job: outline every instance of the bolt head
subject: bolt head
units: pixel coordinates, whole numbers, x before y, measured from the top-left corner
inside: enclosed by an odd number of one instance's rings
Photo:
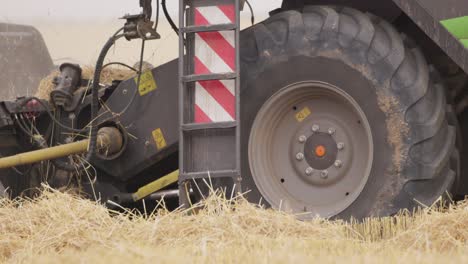
[[[307,139],[306,136],[302,135],[298,138],[298,141],[301,143],[305,143]]]
[[[312,126],[312,131],[314,132],[318,132],[320,130],[320,126],[315,124]]]
[[[322,179],[327,179],[328,177],[328,170],[323,170],[325,171],[322,171],[320,175]]]
[[[345,144],[341,142],[337,144],[338,151],[339,150],[343,150],[345,146]]]
[[[329,128],[328,130],[328,134],[331,135],[335,134],[336,130],[336,129],[332,127],[333,128]]]
[[[127,89],[123,89],[122,91],[123,95],[125,95],[129,92],[128,91]]]
[[[310,167],[308,167],[305,172],[306,174],[306,175],[310,176],[314,173],[314,169]]]
[[[150,141],[145,141],[145,146],[147,147],[151,145]]]
[[[296,158],[298,161],[302,161],[304,158],[304,154],[302,153],[298,153],[296,154]]]
[[[336,166],[334,167],[341,168],[342,166],[342,161],[340,160],[336,160],[334,164]]]

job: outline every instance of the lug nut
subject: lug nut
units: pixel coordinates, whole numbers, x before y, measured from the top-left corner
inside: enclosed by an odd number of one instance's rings
[[[342,166],[342,161],[340,160],[336,160],[334,164],[336,166],[334,167],[341,168]]]
[[[343,150],[345,146],[345,144],[341,142],[337,144],[338,151],[339,150]]]
[[[335,128],[329,128],[328,131],[329,135],[331,135],[335,134],[336,130]]]
[[[308,167],[305,172],[307,174],[305,175],[311,176],[313,174],[314,170],[313,168],[309,167]]]
[[[302,161],[304,158],[304,154],[302,153],[298,153],[296,154],[296,158],[298,161]]]
[[[328,172],[329,171],[325,170],[321,172],[321,178],[323,179],[327,179],[328,177]]]
[[[306,142],[307,138],[305,137],[307,136],[301,135],[298,139],[300,143],[302,143]]]
[[[312,127],[312,131],[314,132],[318,132],[320,128],[319,125],[315,125],[315,123]]]

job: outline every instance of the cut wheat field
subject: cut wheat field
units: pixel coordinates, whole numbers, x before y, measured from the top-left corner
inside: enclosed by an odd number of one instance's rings
[[[0,200],[0,261],[12,263],[443,263],[468,263],[468,203],[461,203],[442,210],[428,208],[412,216],[405,214],[391,218],[369,219],[362,223],[334,221],[319,219],[308,222],[299,221],[293,216],[283,212],[258,207],[240,198],[229,201],[214,194],[202,204],[195,205],[198,212],[178,210],[171,212],[164,210],[144,213],[133,211],[118,212],[110,211],[98,203],[83,199],[75,195],[46,189],[40,197],[34,199]]]

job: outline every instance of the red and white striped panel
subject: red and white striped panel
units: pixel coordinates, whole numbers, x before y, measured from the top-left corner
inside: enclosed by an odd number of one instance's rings
[[[230,72],[234,72],[236,67],[235,31],[222,31],[220,32],[205,32],[195,34],[195,45],[194,74],[223,73]],[[214,80],[212,81],[203,81],[195,83],[195,123],[204,123],[234,121],[236,116],[235,80]],[[234,5],[219,5],[215,6],[199,7],[195,8],[195,19],[194,24],[198,26],[205,25],[236,23],[236,14]]]

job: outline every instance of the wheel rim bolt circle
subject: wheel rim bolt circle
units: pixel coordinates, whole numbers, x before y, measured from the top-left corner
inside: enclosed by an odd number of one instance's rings
[[[328,170],[323,170],[320,175],[322,179],[327,179],[328,177],[328,173],[329,175]]]
[[[308,138],[304,135],[301,135],[298,139],[299,142],[301,143],[305,143],[307,139]]]
[[[320,126],[315,124],[312,126],[312,131],[314,132],[318,132],[320,130]]]
[[[304,154],[302,153],[298,153],[296,154],[296,158],[298,161],[302,161],[304,158]]]
[[[306,175],[310,176],[314,173],[314,169],[310,167],[308,167],[305,172],[306,174]]]
[[[338,151],[339,150],[343,150],[345,146],[345,144],[341,142],[337,144]]]

